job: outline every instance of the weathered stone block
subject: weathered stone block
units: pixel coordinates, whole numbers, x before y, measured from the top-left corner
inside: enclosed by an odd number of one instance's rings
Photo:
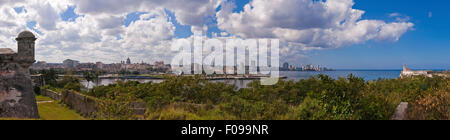
[[[25,31],[20,33],[17,39],[18,45],[18,53],[14,53],[7,49],[0,49],[0,113],[0,117],[17,118],[39,118],[37,106],[33,88],[29,72],[29,67],[35,62],[34,55],[35,42],[36,38],[30,31]]]
[[[391,120],[403,120],[407,119],[407,115],[408,111],[407,113],[408,108],[408,104],[407,102],[403,102],[399,104],[394,114],[391,118]]]

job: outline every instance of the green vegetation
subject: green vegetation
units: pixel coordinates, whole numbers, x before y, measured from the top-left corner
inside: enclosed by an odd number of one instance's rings
[[[39,95],[36,96],[36,101],[39,102],[52,101],[53,101],[50,97]]]
[[[133,107],[133,103],[138,100],[129,94],[126,95],[118,96],[111,96],[107,95],[107,97],[102,99],[97,106],[98,110],[98,111],[95,115],[94,119],[105,120],[122,120],[137,119],[138,117],[135,113],[133,109],[129,109]]]
[[[58,74],[62,73],[53,69],[49,69],[51,70],[42,70],[38,73],[42,74],[42,76],[45,82],[45,86],[41,87],[42,88],[46,89],[50,89],[57,92],[61,92],[63,90],[70,90],[79,91],[79,92],[84,88],[82,84],[80,83],[81,81],[80,79],[74,76],[73,76],[72,72],[68,71],[65,76],[60,79],[58,79]],[[96,79],[97,78],[99,73],[85,72],[84,71],[83,75],[88,81],[92,81]]]
[[[41,120],[85,120],[85,119],[74,111],[70,109],[62,104],[60,104],[52,99],[48,97],[40,95],[39,94],[36,98],[38,104],[39,115]]]
[[[261,86],[258,81],[251,82],[247,88],[238,90],[234,86],[224,83],[212,83],[199,76],[193,77],[183,77],[167,76],[163,82],[158,84],[152,83],[141,83],[133,81],[125,82],[120,81],[116,84],[96,87],[84,94],[103,100],[98,106],[99,111],[92,119],[111,120],[142,119],[161,120],[386,120],[390,118],[400,102],[408,102],[410,105],[408,118],[415,120],[448,120],[450,116],[450,79],[442,77],[414,77],[399,79],[381,79],[374,81],[365,81],[361,78],[350,75],[346,78],[333,79],[325,75],[321,75],[296,82],[281,80],[278,84],[270,86]],[[53,85],[43,87],[59,92],[66,90],[80,91],[82,87],[77,77],[66,76]],[[148,108],[145,116],[136,116],[131,108],[135,102],[145,102]]]
[[[58,72],[56,70],[52,69],[48,70],[42,70],[38,73],[42,74],[42,76],[44,80],[46,85],[56,85],[57,83],[58,76]]]
[[[88,72],[83,73],[83,76],[84,78],[88,83],[87,87],[89,87],[89,83],[92,81],[99,81],[99,75],[100,73],[98,71],[94,73],[95,72],[86,71]]]
[[[48,85],[44,85],[46,86],[41,87],[41,89],[48,89],[59,93],[63,93],[61,92],[65,89],[60,88],[58,88]]]
[[[63,105],[58,103],[59,102],[55,101],[48,97],[40,95],[38,95],[37,97],[36,95],[37,104],[39,112],[39,116],[40,116],[39,120],[85,120],[85,119],[74,111]],[[22,120],[24,119],[12,118],[0,118],[0,120]],[[28,120],[32,120],[34,119],[30,119]]]
[[[157,84],[152,83],[122,82],[106,86],[97,87],[91,90],[88,95],[104,99],[120,99],[113,108],[108,108],[108,116],[121,116],[113,114],[121,114],[126,111],[121,104],[142,100],[146,102],[149,109],[146,114],[145,119],[174,120],[278,120],[385,120],[389,119],[400,102],[409,102],[411,106],[409,110],[409,119],[428,119],[432,120],[439,119],[448,120],[450,115],[449,103],[450,97],[450,79],[441,77],[430,78],[424,77],[415,77],[400,79],[380,79],[376,81],[365,81],[361,78],[350,75],[346,78],[333,79],[323,74],[296,82],[292,81],[281,81],[277,84],[272,86],[261,86],[258,81],[250,83],[248,88],[236,91],[234,86],[223,83],[211,83],[200,77],[167,77],[164,82]],[[135,116],[129,116],[129,119],[135,119]]]
[[[49,86],[57,89],[70,90],[81,92],[82,89],[84,88],[82,84],[81,85],[81,80],[79,78],[72,76],[70,75],[72,74],[69,74],[65,76],[54,85],[51,85]]]
[[[45,120],[85,120],[85,119],[74,111],[56,102],[44,102],[42,103],[38,103],[38,107],[40,119]]]
[[[118,81],[118,83],[105,86],[99,86],[84,94],[100,99],[98,107],[99,111],[92,119],[109,120],[147,119],[152,120],[389,120],[400,102],[406,102],[410,104],[408,118],[414,120],[449,120],[450,114],[450,79],[443,77],[412,77],[400,79],[381,79],[374,81],[365,81],[361,78],[350,75],[346,78],[333,79],[324,75],[320,75],[296,82],[281,80],[278,84],[270,86],[261,86],[258,81],[251,82],[247,88],[238,90],[234,86],[224,83],[212,83],[199,76],[193,77],[166,77],[162,83],[141,83],[133,81],[125,82]],[[40,114],[43,119],[57,119],[70,120],[85,119],[74,112],[60,104],[54,102],[38,104]],[[48,85],[44,87],[58,92],[65,90],[76,90],[81,88],[78,78],[67,76],[52,86]],[[147,113],[143,116],[137,116],[132,108],[136,102],[145,102],[147,106]],[[37,96],[37,101],[50,101],[48,97]]]
[[[0,120],[38,120],[36,119],[27,119],[13,118],[0,118]]]

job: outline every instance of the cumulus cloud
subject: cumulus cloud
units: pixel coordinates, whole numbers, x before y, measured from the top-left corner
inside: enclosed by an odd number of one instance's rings
[[[126,0],[128,1],[120,0],[78,0],[73,2],[78,6],[77,12],[81,13],[94,14],[102,14],[106,13],[111,14],[121,14],[128,13],[136,11],[150,11],[156,8],[165,8],[169,10],[174,12],[179,22],[184,25],[202,26],[204,22],[204,18],[208,16],[214,15],[216,9],[222,2],[222,0]]]
[[[158,58],[152,58],[150,54],[157,52],[161,53],[165,51],[157,47],[163,45],[169,46],[168,41],[173,37],[175,29],[174,25],[169,21],[167,16],[162,9],[151,11],[150,13],[141,15],[141,20],[137,20],[126,27],[122,24],[114,23],[105,23],[97,19],[98,16],[85,15],[84,17],[80,18],[73,22],[62,22],[57,25],[60,30],[48,32],[40,39],[42,46],[50,47],[55,50],[61,50],[62,54],[61,57],[68,57],[66,58],[60,58],[56,60],[59,60],[71,58],[86,62],[99,61],[110,62],[118,62],[129,56],[135,60],[139,59],[148,62],[159,60]],[[120,20],[112,18],[106,20],[118,20],[120,23],[123,19]],[[48,56],[42,55],[43,58]]]
[[[14,50],[16,50],[14,39],[17,35],[17,33],[23,30],[27,29],[26,24],[27,19],[26,15],[17,13],[13,8],[9,7],[9,5],[14,5],[15,7],[18,2],[8,1],[0,1],[0,47],[5,48],[10,48]]]
[[[108,63],[115,62],[131,57],[133,60],[150,62],[158,60],[164,60],[170,62],[171,55],[170,50],[170,44],[175,38],[175,26],[167,14],[167,10],[175,15],[176,21],[182,25],[190,25],[192,32],[204,32],[210,27],[216,26],[222,30],[211,34],[215,37],[220,36],[246,38],[279,38],[281,42],[281,55],[304,57],[303,50],[337,48],[342,46],[365,42],[370,40],[383,41],[397,41],[400,37],[414,26],[405,15],[394,13],[388,16],[396,19],[393,23],[380,20],[361,19],[365,11],[352,8],[354,4],[354,0],[330,0],[324,1],[302,0],[253,0],[245,6],[243,11],[238,13],[232,11],[237,7],[233,3],[225,0],[83,0],[0,0],[0,47],[17,48],[14,39],[20,31],[27,29],[33,31],[38,37],[37,48],[37,59],[52,62],[60,62],[65,59],[75,59],[85,62],[103,61]],[[74,7],[74,13],[80,16],[69,21],[64,21],[60,16],[70,8]],[[142,12],[137,20],[126,26],[124,25],[127,15],[134,12]],[[217,25],[210,26],[212,20],[217,19]],[[29,27],[28,23],[36,23],[35,27]],[[23,10],[17,12],[14,8]],[[217,13],[216,9],[221,9]]]
[[[0,6],[7,5],[9,5],[19,3],[24,2],[24,0],[0,0]]]
[[[244,6],[244,11],[237,13],[233,12],[234,7],[233,3],[227,3],[223,5],[223,9],[217,13],[218,23],[219,28],[233,34],[246,38],[259,38],[263,37],[278,38],[285,42],[285,46],[292,47],[300,47],[305,50],[312,49],[316,49],[337,48],[346,45],[365,42],[369,40],[387,41],[396,41],[407,31],[415,25],[405,20],[389,23],[379,20],[366,20],[361,18],[365,11],[352,8],[354,4],[353,0],[332,0],[322,1],[300,0],[254,0]]]
[[[97,5],[96,6],[99,11],[88,11],[82,4],[80,5],[74,1],[56,0],[31,0],[26,2],[14,1],[0,1],[0,42],[0,47],[6,47],[16,49],[16,45],[14,39],[21,30],[30,30],[36,34],[39,38],[36,45],[37,59],[53,62],[60,62],[65,59],[76,59],[85,62],[103,61],[106,62],[118,62],[123,59],[130,56],[136,59],[144,60],[148,62],[159,60],[157,57],[148,57],[152,54],[168,52],[170,41],[174,35],[175,27],[170,20],[163,8],[154,8],[144,11],[146,14],[141,15],[140,20],[135,21],[125,28],[124,21],[127,14],[127,9],[119,10],[124,6],[129,5],[132,7],[129,11],[140,9],[133,6],[132,2],[121,5],[115,9],[106,4],[104,9]],[[67,10],[71,6],[76,6],[75,13],[81,16],[71,21],[62,21],[61,14]],[[35,26],[31,27],[26,24],[32,22],[36,22]],[[17,12],[13,9],[21,7],[23,12]],[[103,11],[106,9],[111,9],[114,11]],[[119,12],[112,12],[117,10]]]

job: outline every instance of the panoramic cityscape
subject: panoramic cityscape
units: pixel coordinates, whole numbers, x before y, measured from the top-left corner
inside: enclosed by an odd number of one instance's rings
[[[232,136],[271,136],[287,129],[278,126],[276,120],[294,120],[291,125],[303,120],[450,120],[450,30],[449,1],[427,2],[418,0],[404,1],[379,0],[375,1],[347,0],[192,0],[131,0],[127,1],[85,0],[0,0],[0,120],[174,120],[173,125],[162,125],[171,128],[158,130],[178,136],[198,135],[203,137]]]
[[[60,70],[65,71],[63,70],[84,71],[103,71],[109,73],[118,73],[121,71],[133,72],[143,74],[148,74],[156,72],[165,73],[167,74],[172,72],[170,64],[165,64],[164,61],[156,61],[150,64],[143,61],[139,63],[132,63],[131,59],[127,57],[127,60],[118,62],[119,63],[106,64],[102,62],[90,63],[80,63],[80,61],[68,59],[65,60],[61,63],[48,63],[44,61],[38,61],[32,65],[31,70],[47,70],[51,69]],[[281,71],[331,71],[333,70],[319,65],[315,66],[311,64],[303,66],[296,66],[290,65],[286,62],[280,68]]]

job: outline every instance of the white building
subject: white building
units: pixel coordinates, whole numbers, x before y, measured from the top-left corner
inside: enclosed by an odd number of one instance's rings
[[[403,70],[400,76],[401,77],[419,76],[421,76],[432,77],[433,75],[428,73],[430,72],[428,71],[414,71],[409,68],[408,69],[406,65],[404,65],[403,68]]]

